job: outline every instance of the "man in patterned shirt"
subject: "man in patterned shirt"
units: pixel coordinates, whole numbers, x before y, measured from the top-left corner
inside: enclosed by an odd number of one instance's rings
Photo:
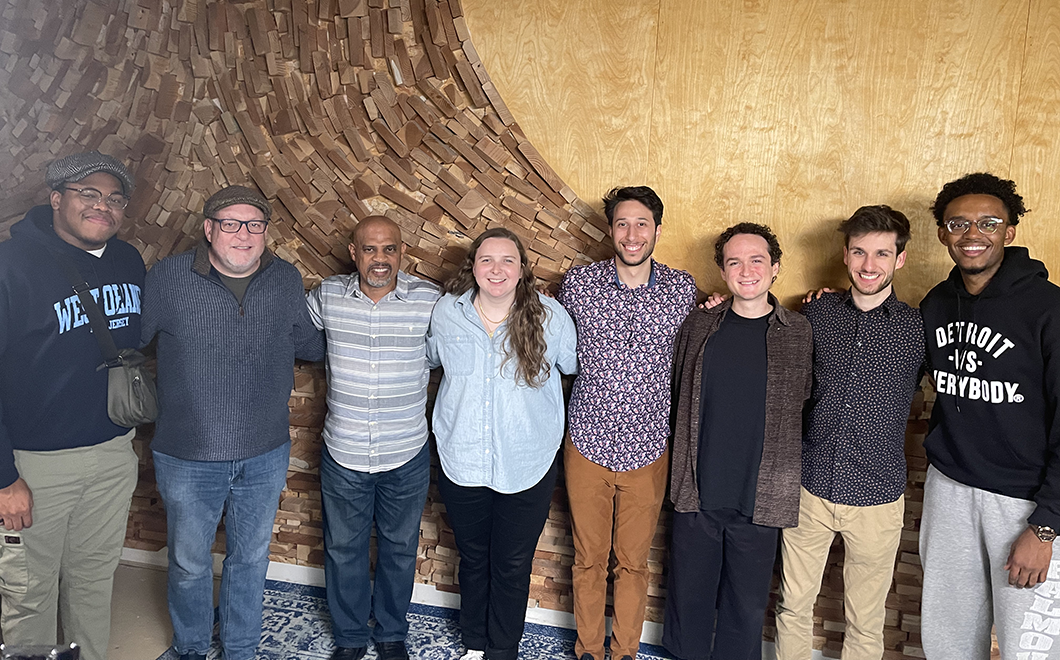
[[[649,550],[655,533],[667,479],[670,393],[673,341],[678,329],[695,303],[697,292],[693,276],[654,261],[650,256],[661,233],[663,203],[650,187],[613,188],[603,200],[616,257],[569,270],[557,296],[577,324],[579,369],[570,404],[570,436],[563,448],[575,554],[572,570],[575,616],[578,634],[575,650],[580,660],[604,660],[605,612],[609,556],[615,552],[611,654],[614,659],[633,660],[638,650],[647,596]]]
[[[802,486],[798,527],[783,529],[781,594],[776,610],[778,660],[804,660],[811,656],[813,610],[829,550],[837,532],[844,541],[845,626],[843,660],[879,660],[883,654],[885,604],[903,524],[906,472],[904,441],[910,405],[920,377],[925,350],[921,318],[917,310],[897,300],[891,283],[896,270],[904,265],[910,229],[906,216],[884,205],[861,207],[838,228],[845,236],[844,260],[852,286],[847,292],[823,294],[802,308],[814,331],[813,386],[804,429]]]
[[[331,660],[359,660],[366,655],[369,636],[374,638],[377,657],[383,660],[406,660],[407,611],[412,594],[421,517],[429,483],[430,462],[425,411],[428,377],[425,337],[433,308],[441,292],[436,285],[399,271],[405,248],[398,225],[383,216],[369,216],[356,225],[349,251],[359,272],[327,278],[307,297],[312,322],[327,333],[328,414],[325,421],[320,471],[324,519],[325,579],[336,647]],[[374,591],[369,576],[369,544],[374,520],[377,531],[377,554]],[[372,631],[367,624],[373,615],[377,623]]]

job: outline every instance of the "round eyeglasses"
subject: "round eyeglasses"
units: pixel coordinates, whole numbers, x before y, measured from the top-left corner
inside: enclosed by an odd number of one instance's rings
[[[253,220],[245,221],[233,219],[227,219],[209,218],[213,221],[217,223],[221,231],[225,233],[234,234],[239,232],[241,227],[245,226],[250,234],[261,234],[265,233],[268,222],[264,220]]]
[[[954,234],[964,234],[968,232],[973,224],[977,227],[980,233],[985,234],[993,234],[1004,224],[1004,220],[994,216],[984,216],[974,222],[963,219],[954,219],[946,221],[944,225],[949,233]]]
[[[106,205],[113,210],[122,210],[126,208],[129,203],[129,198],[124,195],[115,193],[104,198],[102,191],[92,188],[81,188],[65,187],[65,191],[76,192],[83,202],[91,206],[99,204],[101,200],[104,200]]]

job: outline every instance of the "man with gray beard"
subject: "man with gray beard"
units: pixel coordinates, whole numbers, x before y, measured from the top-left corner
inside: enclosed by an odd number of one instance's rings
[[[336,646],[331,660],[359,660],[366,655],[370,635],[380,660],[408,660],[405,643],[408,627],[406,615],[412,592],[418,543],[419,524],[428,488],[430,463],[425,412],[429,371],[426,360],[425,338],[434,305],[441,293],[436,285],[399,271],[405,248],[398,225],[383,216],[368,216],[356,226],[349,249],[358,272],[327,278],[307,296],[312,322],[327,335],[328,412],[324,426],[320,474],[325,530],[325,578]],[[374,519],[377,530],[377,555],[374,595],[369,573],[369,543]],[[367,624],[372,615],[377,623],[372,631]]]

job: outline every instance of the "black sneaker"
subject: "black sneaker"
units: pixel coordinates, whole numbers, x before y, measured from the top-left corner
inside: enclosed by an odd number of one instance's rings
[[[336,647],[330,656],[330,660],[361,660],[367,653],[367,647],[356,647],[352,648],[348,647]]]

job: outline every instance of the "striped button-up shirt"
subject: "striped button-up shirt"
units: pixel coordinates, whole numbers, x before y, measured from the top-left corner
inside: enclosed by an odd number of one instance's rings
[[[433,308],[441,293],[436,285],[399,271],[396,288],[376,303],[360,291],[358,274],[334,276],[325,280],[306,297],[314,324],[327,333],[327,354],[328,410],[323,431],[323,439],[334,461],[349,469],[373,473],[395,469],[415,456],[426,442],[428,432],[425,414],[429,373],[426,358],[425,338]]]

